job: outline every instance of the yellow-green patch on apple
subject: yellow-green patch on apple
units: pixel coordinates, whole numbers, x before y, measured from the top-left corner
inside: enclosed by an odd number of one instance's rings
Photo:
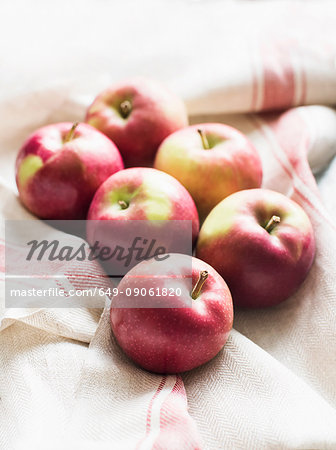
[[[139,194],[140,188],[136,188],[135,190],[131,190],[128,186],[123,186],[118,189],[107,192],[105,199],[106,204],[113,209],[118,210],[123,209],[127,209],[121,205],[124,201],[128,207],[132,199],[136,197]]]
[[[27,155],[22,161],[18,171],[18,182],[21,187],[24,187],[27,183],[43,165],[43,161],[42,160],[39,156],[35,155]]]
[[[95,128],[99,128],[98,127],[100,124],[100,119],[93,116],[94,117],[92,117],[88,120],[87,121],[88,124]]]
[[[216,214],[209,214],[204,223],[207,223],[203,228],[203,233],[201,237],[200,235],[200,240],[205,239],[211,236],[218,236],[225,235],[233,226],[236,219],[237,209],[236,205],[226,202],[226,209],[222,208],[222,204],[217,205],[212,211],[216,211]]]

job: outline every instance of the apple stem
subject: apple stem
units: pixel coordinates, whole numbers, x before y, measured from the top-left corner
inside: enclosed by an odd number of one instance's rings
[[[203,147],[205,150],[210,149],[210,146],[207,138],[203,130],[202,129],[198,129],[197,132],[198,132],[200,136],[202,141]]]
[[[128,100],[126,100],[122,102],[119,107],[120,111],[121,114],[123,118],[127,118],[129,115],[132,109],[132,106],[130,101]]]
[[[119,200],[118,203],[121,207],[123,209],[127,209],[129,205],[123,200]]]
[[[266,225],[265,229],[267,232],[271,232],[275,227],[276,225],[280,223],[281,220],[279,216],[273,215]]]
[[[196,300],[199,295],[204,284],[208,276],[208,271],[205,270],[200,272],[199,277],[196,283],[191,292],[191,296],[193,300]]]
[[[66,135],[64,141],[64,143],[66,143],[72,140],[74,136],[75,131],[79,124],[79,122],[74,122],[72,126],[68,133]]]

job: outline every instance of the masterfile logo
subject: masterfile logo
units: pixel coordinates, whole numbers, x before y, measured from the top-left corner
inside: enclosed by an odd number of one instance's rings
[[[107,297],[111,296],[120,279],[132,268],[143,261],[153,259],[164,264],[160,277],[169,269],[170,253],[180,253],[192,256],[192,221],[94,221],[93,234],[86,240],[87,221],[12,221],[6,221],[5,259],[6,307],[103,307]],[[152,273],[153,280],[157,275]]]

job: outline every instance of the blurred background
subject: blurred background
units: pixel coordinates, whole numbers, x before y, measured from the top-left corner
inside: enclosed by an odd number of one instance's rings
[[[275,1],[173,0],[62,0],[55,1],[35,0],[2,0],[0,8],[0,129],[2,144],[0,159],[3,168],[2,176],[14,189],[13,165],[15,153],[8,152],[7,146],[19,148],[25,136],[37,127],[54,121],[83,120],[85,109],[100,90],[117,80],[137,76],[144,76],[161,80],[186,100],[192,122],[206,120],[225,120],[217,114],[279,110],[302,104],[336,104],[336,4],[334,0]],[[322,192],[327,191],[327,203],[331,202],[330,189],[336,189],[332,176],[319,179]],[[335,150],[331,147],[321,161],[313,163],[313,172],[318,173],[332,157]],[[332,119],[330,115],[317,120],[324,122]],[[336,209],[334,202],[329,209]]]

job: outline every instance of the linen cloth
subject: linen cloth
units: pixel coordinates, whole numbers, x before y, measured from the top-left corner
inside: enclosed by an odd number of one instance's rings
[[[263,186],[284,193],[302,205],[312,220],[317,241],[317,254],[310,274],[298,292],[283,304],[268,310],[235,311],[234,328],[225,347],[214,360],[200,368],[179,376],[162,376],[150,374],[134,366],[122,353],[111,334],[107,309],[4,309],[4,228],[1,222],[1,269],[2,301],[0,343],[0,447],[6,449],[129,449],[133,448],[188,449],[259,449],[278,448],[331,449],[336,447],[336,385],[335,192],[336,112],[328,106],[295,106],[316,103],[327,105],[336,104],[336,50],[335,7],[333,2],[260,2],[178,1],[112,2],[100,1],[46,3],[38,0],[27,7],[23,1],[4,2],[0,19],[2,40],[1,57],[5,70],[0,74],[0,161],[1,165],[0,206],[2,219],[34,218],[19,204],[15,188],[13,167],[17,151],[27,134],[39,126],[59,120],[82,120],[87,106],[97,92],[115,79],[132,75],[150,75],[167,83],[186,99],[192,122],[219,121],[235,126],[248,135],[261,155],[264,172]],[[319,174],[319,190],[311,171]],[[273,109],[279,112],[254,113]]]

